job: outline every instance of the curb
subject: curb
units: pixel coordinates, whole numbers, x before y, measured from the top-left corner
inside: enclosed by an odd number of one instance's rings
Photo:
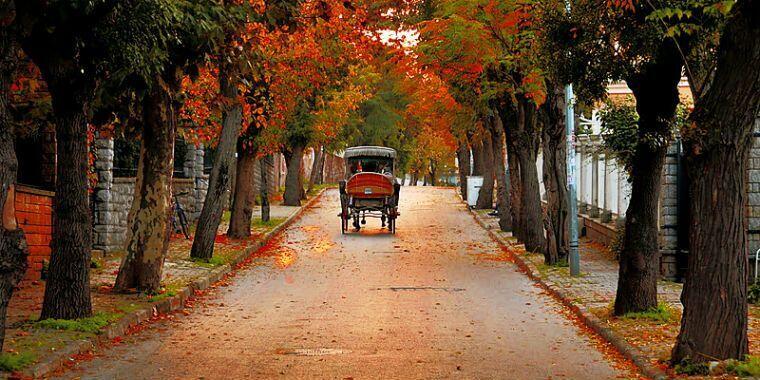
[[[311,198],[297,211],[291,215],[282,223],[263,235],[252,245],[236,254],[229,263],[215,268],[207,274],[195,279],[188,285],[177,291],[177,295],[152,303],[150,308],[141,309],[128,313],[107,327],[98,335],[92,339],[74,341],[57,351],[55,355],[39,362],[22,372],[37,378],[42,378],[63,367],[65,363],[71,361],[71,356],[89,352],[98,346],[126,333],[131,326],[147,321],[154,315],[160,313],[167,313],[183,309],[186,302],[196,291],[205,290],[218,281],[225,275],[234,271],[235,267],[267,244],[277,235],[296,221],[319,200],[328,188],[324,188]]]
[[[613,330],[605,326],[602,321],[583,306],[576,303],[564,290],[546,282],[541,276],[538,270],[533,263],[524,259],[518,255],[514,255],[515,263],[526,276],[548,292],[570,310],[588,327],[612,345],[627,359],[634,363],[643,375],[654,380],[664,380],[670,378],[665,371],[651,364],[643,353],[637,348],[631,345],[620,335]],[[467,206],[468,210],[477,222],[503,250],[515,247],[498,236],[474,210]]]

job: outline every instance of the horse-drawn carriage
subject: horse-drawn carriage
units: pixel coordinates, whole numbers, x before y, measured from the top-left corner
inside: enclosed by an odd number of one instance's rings
[[[349,221],[353,221],[353,227],[358,231],[365,222],[367,217],[381,219],[382,227],[387,227],[391,233],[395,233],[400,187],[394,175],[396,151],[392,148],[369,146],[360,146],[346,149],[344,156],[346,167],[346,180],[340,182],[341,220],[341,227],[343,234],[349,229]]]

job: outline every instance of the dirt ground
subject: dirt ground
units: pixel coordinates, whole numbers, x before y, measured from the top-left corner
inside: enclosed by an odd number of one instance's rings
[[[187,315],[179,314],[139,331],[61,375],[65,378],[171,379],[304,378],[366,379],[371,378],[421,379],[466,378],[555,379],[559,378],[594,379],[637,377],[627,362],[570,317],[567,311],[520,273],[509,257],[474,221],[452,189],[404,186],[396,235],[389,235],[374,218],[360,232],[341,235],[338,214],[339,206],[337,190],[331,190],[257,257],[252,265],[205,297]]]

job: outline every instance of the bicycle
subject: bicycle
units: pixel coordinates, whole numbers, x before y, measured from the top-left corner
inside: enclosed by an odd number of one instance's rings
[[[180,196],[190,194],[187,192],[176,194],[172,194],[173,202],[173,211],[171,216],[171,220],[172,228],[174,233],[182,233],[188,241],[190,238],[188,223],[188,219],[183,208],[177,199],[178,194]]]

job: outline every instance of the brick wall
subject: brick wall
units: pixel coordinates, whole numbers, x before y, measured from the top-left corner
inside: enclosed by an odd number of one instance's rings
[[[49,261],[51,250],[51,243],[53,228],[53,199],[54,193],[25,187],[17,185],[16,190],[15,204],[16,216],[19,226],[25,233],[29,249],[29,268],[25,276],[24,280],[40,280],[43,261]]]

